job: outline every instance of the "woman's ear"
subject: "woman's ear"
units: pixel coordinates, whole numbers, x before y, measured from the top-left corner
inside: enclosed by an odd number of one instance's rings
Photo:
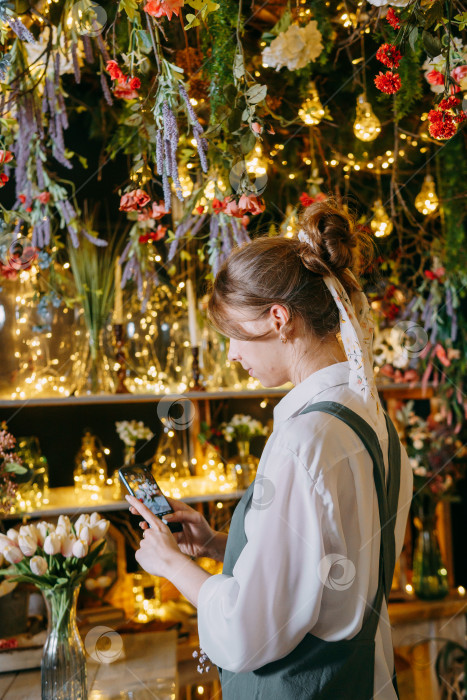
[[[273,304],[270,310],[270,318],[276,331],[280,332],[283,327],[288,323],[289,319],[289,313],[287,309],[283,305],[279,304]]]

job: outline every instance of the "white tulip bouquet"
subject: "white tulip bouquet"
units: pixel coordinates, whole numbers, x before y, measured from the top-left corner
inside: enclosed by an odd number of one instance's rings
[[[220,427],[223,435],[227,442],[232,442],[233,440],[248,441],[257,436],[265,436],[269,433],[267,427],[263,426],[258,420],[254,419],[249,415],[239,414],[235,414],[229,422],[222,423]]]
[[[68,516],[60,515],[56,525],[42,521],[35,524],[22,525],[18,530],[10,528],[5,535],[0,533],[0,568],[4,562],[11,566],[0,569],[0,576],[7,576],[10,581],[31,583],[45,591],[62,588],[74,588],[81,584],[89,571],[104,555],[105,535],[109,526],[109,521],[102,519],[98,513],[80,515],[74,524]]]

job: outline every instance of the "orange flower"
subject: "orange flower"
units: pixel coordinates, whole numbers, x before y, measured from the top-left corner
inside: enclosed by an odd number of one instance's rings
[[[109,60],[106,65],[106,69],[109,73],[112,79],[120,81],[124,77],[123,73],[115,60]]]
[[[126,99],[128,100],[137,98],[138,94],[136,90],[131,88],[129,85],[120,84],[115,87],[113,92],[116,97]]]
[[[43,204],[47,204],[49,201],[51,196],[50,193],[45,191],[46,192],[42,192],[35,198],[37,199]]]
[[[179,17],[180,8],[184,6],[184,0],[148,0],[143,9],[150,15],[156,17],[166,16],[170,21],[173,13],[174,14]]]
[[[152,209],[151,218],[156,219],[156,220],[162,218],[165,214],[169,213],[165,208],[164,202],[161,201],[158,205],[155,201],[152,204]]]

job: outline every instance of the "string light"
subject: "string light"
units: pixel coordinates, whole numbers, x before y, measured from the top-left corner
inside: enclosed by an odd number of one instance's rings
[[[357,97],[356,115],[356,119],[353,126],[355,136],[360,140],[366,142],[370,142],[377,138],[381,131],[381,123],[374,113],[370,104],[366,99],[365,93]]]
[[[374,202],[373,209],[374,214],[370,224],[371,229],[376,237],[386,237],[393,231],[393,224],[391,220],[383,206],[382,201],[379,199]]]
[[[319,124],[325,115],[325,111],[321,102],[319,96],[315,83],[312,81],[309,86],[309,96],[302,104],[298,112],[299,116],[305,124],[310,126]]]
[[[439,205],[439,201],[436,192],[434,180],[431,175],[426,175],[421,189],[419,193],[416,197],[414,203],[417,210],[424,215],[428,215],[436,211]]]

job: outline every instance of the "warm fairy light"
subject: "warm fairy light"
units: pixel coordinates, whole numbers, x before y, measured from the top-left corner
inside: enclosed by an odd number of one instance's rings
[[[393,224],[382,204],[381,200],[377,200],[374,202],[373,209],[374,215],[370,223],[371,228],[376,237],[386,237],[393,231]]]
[[[366,95],[362,94],[357,99],[357,108],[356,119],[353,126],[354,134],[360,141],[369,142],[377,138],[381,131],[381,123],[374,113],[370,104],[366,99]]]
[[[405,589],[408,594],[413,594],[414,590],[412,585],[410,584],[406,584]]]
[[[457,589],[459,595],[461,596],[465,596],[466,590],[461,584]]]
[[[421,189],[419,193],[416,197],[414,203],[417,210],[424,215],[432,214],[439,207],[439,201],[436,192],[434,180],[431,175],[426,175]]]
[[[325,115],[325,111],[321,102],[319,96],[315,83],[312,81],[309,86],[309,96],[302,104],[298,112],[298,115],[306,125],[315,125],[319,124]]]
[[[256,144],[252,152],[251,157],[246,160],[246,168],[248,173],[253,174],[257,176],[265,175],[267,172],[267,166],[263,156],[263,152],[260,144]]]

